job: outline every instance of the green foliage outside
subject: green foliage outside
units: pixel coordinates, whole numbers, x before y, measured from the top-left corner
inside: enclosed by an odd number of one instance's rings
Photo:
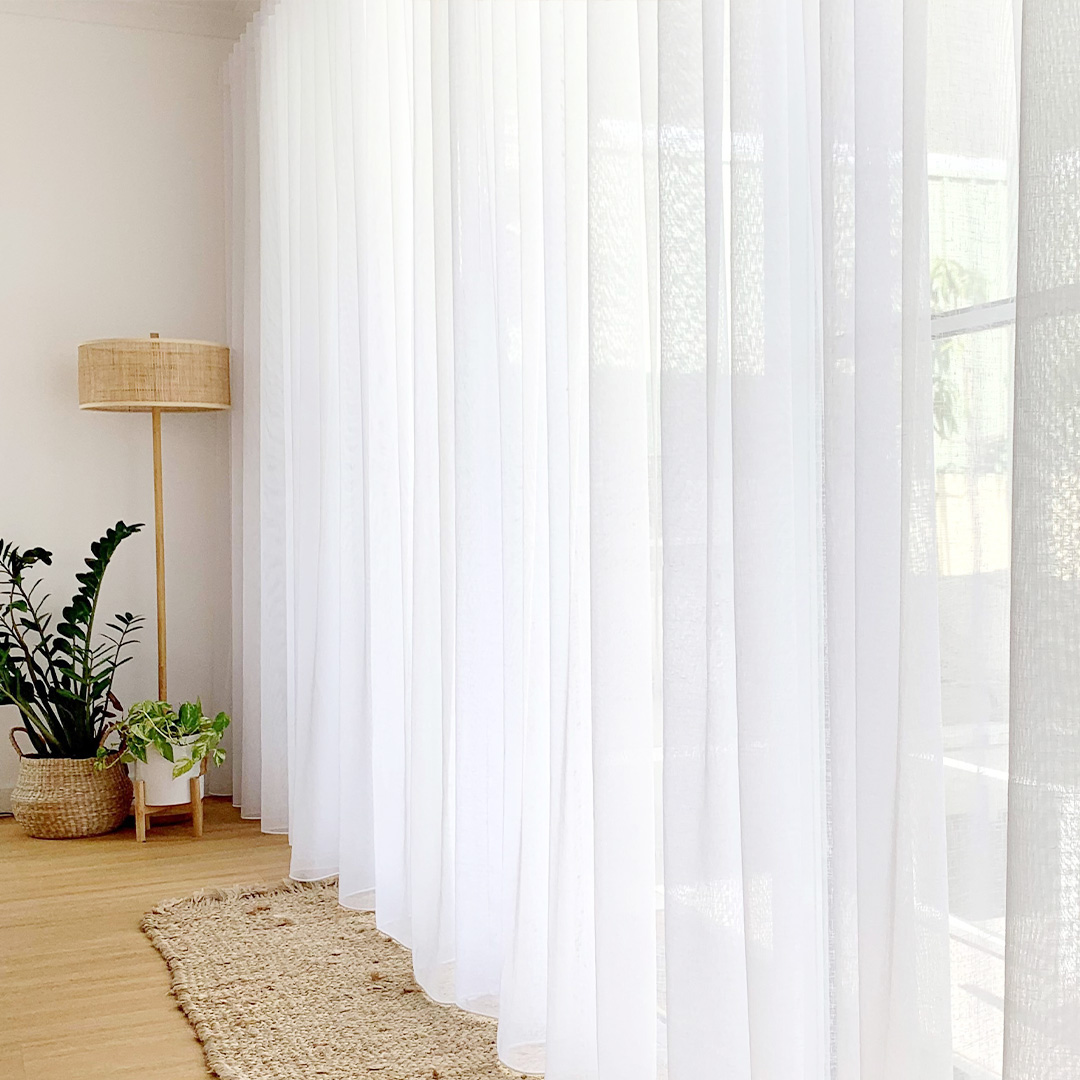
[[[935,433],[941,438],[946,439],[956,435],[959,429],[958,415],[960,394],[956,378],[957,362],[965,342],[957,335],[934,340],[934,369],[933,380]],[[939,257],[931,263],[931,310],[935,313],[943,313],[986,302],[986,282],[983,276],[962,266],[954,260]]]

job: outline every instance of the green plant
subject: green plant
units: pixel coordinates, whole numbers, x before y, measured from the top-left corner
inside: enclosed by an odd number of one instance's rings
[[[133,705],[126,716],[115,723],[113,729],[119,737],[119,748],[100,747],[97,752],[97,766],[104,769],[118,760],[122,762],[147,761],[147,750],[152,747],[166,760],[173,763],[173,777],[180,777],[208,755],[216,766],[225,760],[225,751],[218,745],[231,720],[226,713],[220,712],[212,719],[202,713],[201,699],[193,703],[185,703],[175,712],[167,701],[146,701]],[[177,758],[178,751],[187,755]]]
[[[986,279],[976,271],[966,268],[954,260],[941,257],[932,261],[930,275],[932,313],[939,314],[984,303],[987,295]],[[933,403],[934,427],[939,438],[947,439],[957,434],[962,403],[953,366],[961,346],[957,337],[951,336],[934,340]]]
[[[117,670],[131,657],[124,653],[138,641],[132,636],[142,627],[143,617],[127,613],[115,615],[97,643],[94,634],[103,576],[120,542],[142,529],[142,524],[128,525],[121,521],[91,545],[91,557],[85,560],[87,569],[75,575],[80,586],[53,631],[51,614],[44,610],[50,596],[41,594],[41,579],[28,583],[27,572],[39,565],[51,566],[53,554],[40,546],[24,550],[0,539],[0,703],[17,705],[36,754],[47,757],[94,758],[111,716],[121,708],[111,690]]]

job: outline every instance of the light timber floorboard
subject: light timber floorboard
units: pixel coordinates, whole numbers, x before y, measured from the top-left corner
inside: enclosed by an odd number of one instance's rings
[[[190,818],[172,824],[152,823],[146,844],[136,843],[132,821],[115,834],[82,840],[38,840],[27,837],[10,817],[0,818],[0,1079],[7,1080],[202,1080],[209,1076],[199,1044],[171,995],[166,965],[138,928],[142,915],[163,900],[189,894],[205,886],[274,881],[288,874],[288,845],[285,837],[261,834],[258,821],[242,821],[227,799],[207,798],[203,839],[193,839]]]

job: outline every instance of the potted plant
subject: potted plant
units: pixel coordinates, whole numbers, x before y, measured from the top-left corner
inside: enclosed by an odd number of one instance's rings
[[[85,560],[87,569],[75,576],[80,586],[55,627],[45,607],[50,597],[41,594],[41,579],[30,581],[27,575],[39,565],[51,566],[52,554],[41,546],[24,550],[0,539],[0,704],[14,704],[20,711],[23,726],[12,729],[11,740],[20,756],[20,772],[12,797],[13,815],[31,836],[61,838],[95,835],[117,829],[130,811],[132,788],[124,768],[101,772],[94,767],[97,754],[119,705],[112,691],[116,672],[130,658],[129,651],[144,620],[130,612],[113,616],[102,635],[95,632],[103,576],[120,543],[143,527],[120,522],[91,545],[91,556]],[[15,738],[24,731],[32,749],[25,753]]]
[[[97,751],[99,768],[106,769],[117,763],[134,763],[136,780],[146,783],[146,803],[151,806],[170,806],[188,802],[190,797],[186,774],[206,760],[218,766],[225,760],[225,752],[219,744],[231,718],[222,711],[212,718],[203,713],[200,699],[193,703],[184,703],[175,712],[167,701],[146,701],[133,705],[125,717],[116,721],[112,728],[120,741],[115,751],[103,745]]]

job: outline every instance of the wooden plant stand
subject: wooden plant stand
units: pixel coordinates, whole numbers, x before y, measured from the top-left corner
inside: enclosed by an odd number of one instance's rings
[[[188,812],[182,803],[173,805],[157,806],[147,804],[145,781],[137,779],[134,784],[134,813],[137,842],[145,842],[151,818],[155,816],[183,816]],[[189,779],[190,811],[195,839],[203,836],[203,802],[200,790],[200,780],[206,773],[207,763],[204,757],[198,776]]]

